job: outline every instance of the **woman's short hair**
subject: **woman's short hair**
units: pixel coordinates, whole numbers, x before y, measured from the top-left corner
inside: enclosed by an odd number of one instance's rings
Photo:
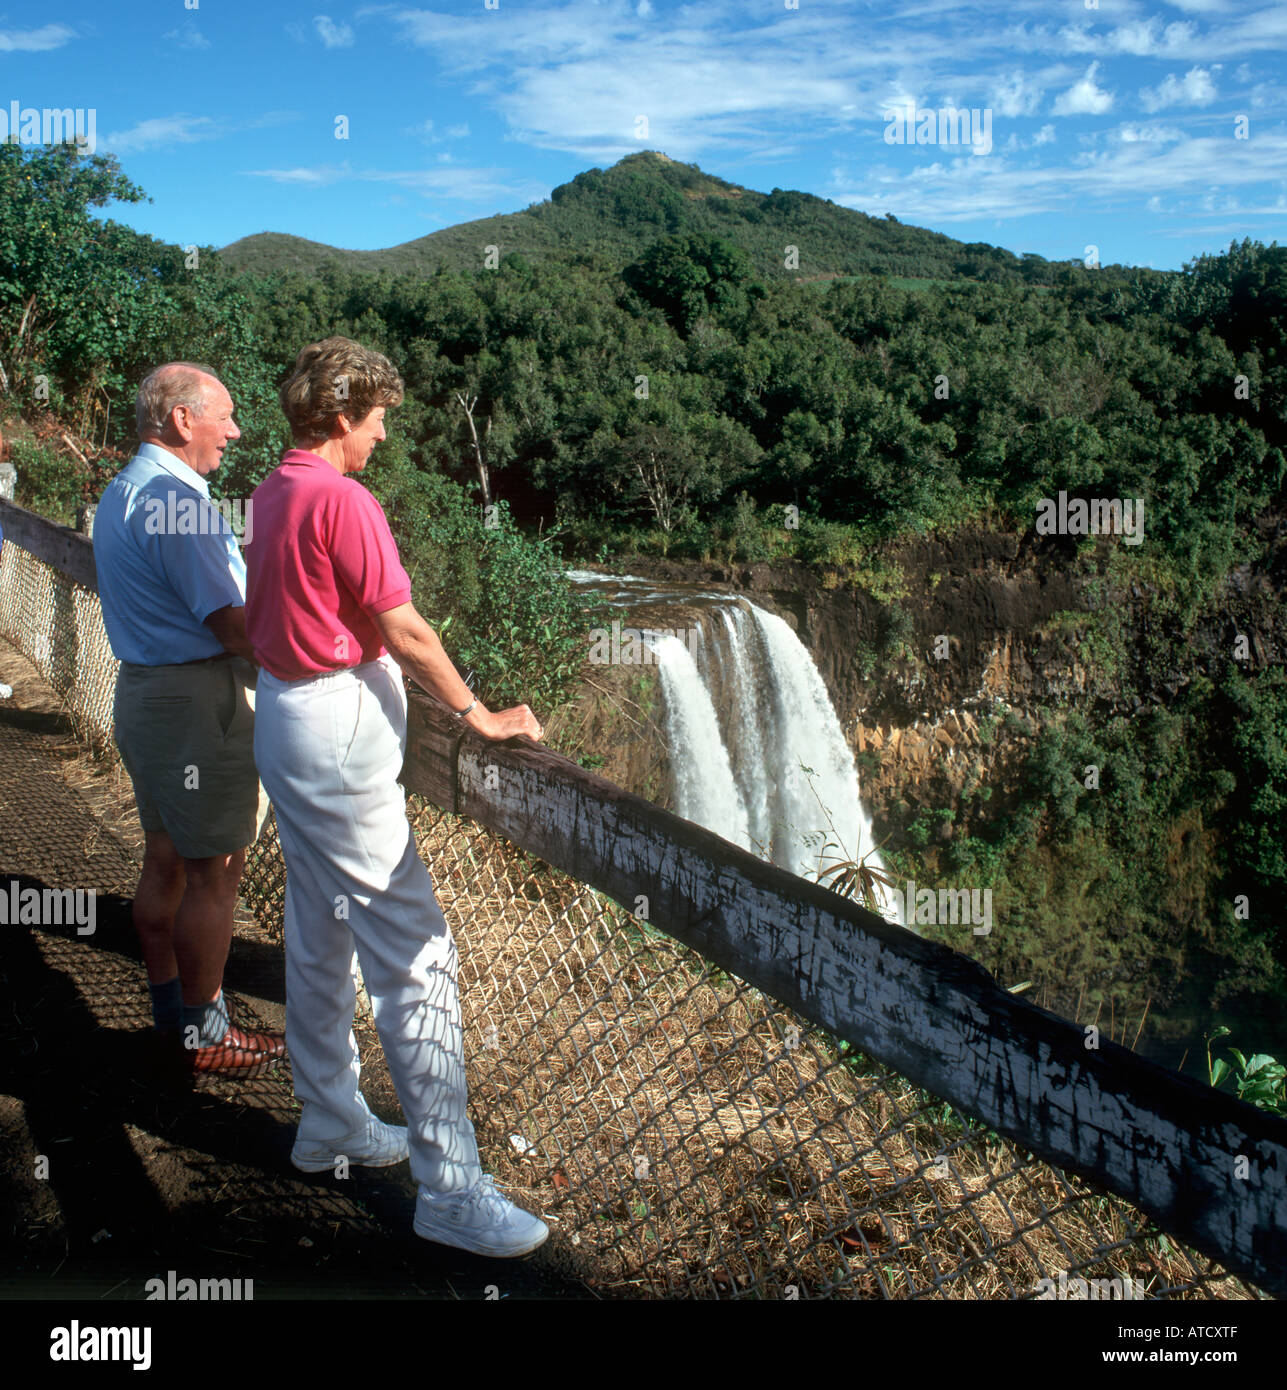
[[[399,405],[404,397],[404,383],[388,357],[341,336],[333,336],[304,347],[298,355],[293,370],[279,390],[279,399],[296,444],[307,448],[329,439],[337,418],[342,414],[354,425],[362,421],[374,408]]]
[[[203,415],[210,387],[206,378],[218,379],[213,369],[203,364],[187,362],[170,362],[157,367],[145,377],[140,386],[136,402],[136,422],[138,438],[160,437],[168,427],[172,411],[180,405],[188,407],[197,416]]]

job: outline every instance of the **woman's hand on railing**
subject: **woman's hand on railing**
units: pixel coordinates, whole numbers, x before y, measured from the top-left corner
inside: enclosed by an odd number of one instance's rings
[[[496,712],[477,710],[464,720],[483,737],[493,741],[499,741],[518,735],[526,735],[539,742],[543,736],[543,729],[528,705],[524,704],[505,710]]]

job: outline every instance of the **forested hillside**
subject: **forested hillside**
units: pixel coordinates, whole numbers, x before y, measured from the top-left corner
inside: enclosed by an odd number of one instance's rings
[[[267,231],[222,248],[221,259],[234,270],[266,274],[317,271],[329,263],[347,271],[430,274],[439,268],[469,272],[481,267],[484,246],[495,245],[502,256],[515,252],[527,265],[584,265],[614,272],[636,259],[661,235],[691,235],[730,239],[745,251],[757,277],[792,280],[866,274],[933,279],[966,279],[1015,284],[1046,284],[1055,268],[1041,256],[1015,254],[984,243],[966,244],[930,230],[903,224],[891,215],[878,219],[804,192],[775,188],[766,194],[732,184],[652,150],[628,156],[607,170],[591,169],[553,190],[551,199],[518,212],[463,223],[395,247],[373,251],[346,250]],[[788,245],[797,246],[798,268],[787,268]]]
[[[156,362],[181,357],[214,364],[233,395],[243,435],[217,475],[216,492],[244,498],[287,444],[275,390],[303,343],[339,332],[387,353],[405,377],[408,394],[364,478],[387,507],[425,608],[492,703],[533,698],[553,708],[576,688],[586,621],[572,595],[548,573],[554,556],[640,555],[807,563],[828,587],[850,586],[881,599],[880,631],[854,661],[893,661],[913,641],[916,602],[896,557],[908,537],[1000,530],[1033,541],[1037,507],[1056,496],[1142,499],[1142,543],[1096,550],[1092,538],[1061,537],[1048,558],[1077,576],[1087,609],[1075,616],[1095,694],[1045,711],[1003,806],[971,808],[970,835],[935,851],[941,868],[1007,887],[1038,916],[1037,864],[1075,862],[1098,876],[1084,894],[1138,939],[1207,931],[1233,990],[1287,1001],[1281,962],[1287,946],[1287,686],[1280,663],[1236,657],[1229,588],[1257,573],[1281,597],[1282,575],[1263,570],[1284,511],[1287,437],[1287,249],[1245,241],[1173,273],[1039,263],[851,212],[801,193],[754,194],[649,154],[580,175],[537,209],[448,230],[407,247],[319,262],[292,240],[275,262],[248,245],[191,255],[93,215],[93,209],[142,196],[109,159],[0,146],[0,385],[24,502],[61,514],[99,494],[114,461],[38,442],[47,417],[103,450],[130,446],[136,384]],[[1189,907],[1164,902],[1158,882],[1191,834],[1203,850]],[[940,822],[909,804],[888,845],[910,873]],[[1089,763],[1104,767],[1104,795],[1090,796],[1073,774]],[[1210,636],[1199,672],[1187,644],[1197,628]],[[824,271],[859,277],[826,285],[795,281]],[[800,247],[799,273],[782,272],[785,245]],[[500,247],[496,268],[483,268],[484,243]],[[901,288],[897,276],[950,283]],[[502,524],[483,526],[486,501]]]

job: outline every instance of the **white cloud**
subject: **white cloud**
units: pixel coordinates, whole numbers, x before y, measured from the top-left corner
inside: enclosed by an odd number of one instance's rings
[[[1142,57],[1165,57],[1189,52],[1199,37],[1197,26],[1189,21],[1178,21],[1162,26],[1157,16],[1144,20],[1132,20],[1103,33],[1086,26],[1067,26],[1060,35],[1069,51]]]
[[[1004,149],[1011,153],[1027,149],[1040,147],[1055,142],[1055,127],[1051,124],[1044,124],[1032,137],[1024,138],[1012,132],[1007,138],[1004,145]]]
[[[272,169],[243,171],[250,176],[266,178],[278,183],[298,185],[322,186],[350,176],[348,168],[322,167],[315,168],[297,167],[292,169]]]
[[[514,5],[503,24],[481,10],[457,14],[425,9],[398,9],[389,16],[400,38],[425,50],[442,72],[455,77],[478,75],[469,95],[482,95],[509,124],[513,138],[602,163],[645,148],[659,148],[679,159],[693,159],[712,149],[760,150],[777,144],[786,127],[834,125],[843,106],[853,103],[873,121],[880,108],[873,83],[860,90],[853,77],[854,68],[894,74],[910,46],[932,55],[939,45],[928,35],[875,36],[870,44],[835,46],[850,22],[833,10],[815,10],[753,25],[743,7],[719,0],[712,6],[680,8],[663,25],[637,15],[633,0],[574,0],[537,9]],[[648,117],[646,132],[637,132],[636,118]]]
[[[1042,88],[1026,79],[1021,72],[1015,72],[999,80],[994,87],[990,104],[998,115],[1009,118],[1031,115],[1038,109],[1043,93]]]
[[[401,170],[355,170],[346,160],[343,164],[241,171],[247,176],[267,179],[277,183],[302,187],[321,187],[345,181],[389,184],[431,197],[439,197],[462,201],[512,205],[515,200],[538,201],[548,196],[549,187],[528,181],[517,183],[500,170],[460,167]],[[446,154],[439,160],[451,160]]]
[[[350,25],[333,21],[328,15],[316,15],[314,19],[315,29],[324,46],[329,49],[349,47],[354,44],[354,34]]]
[[[1084,216],[1100,207],[1119,206],[1122,199],[1161,197],[1172,212],[1198,208],[1204,199],[1243,196],[1267,202],[1262,189],[1287,181],[1287,134],[1269,130],[1253,142],[1236,142],[1225,138],[1113,141],[1104,150],[1089,150],[1067,162],[1040,166],[1029,159],[1012,160],[996,154],[979,159],[967,155],[911,170],[886,166],[849,177],[837,171],[832,197],[838,204],[881,214],[888,210],[901,218],[935,226],[984,218],[1011,219],[1045,213]]]
[[[448,127],[444,133],[437,133],[433,119],[427,119],[407,129],[406,133],[417,137],[429,144],[438,144],[448,140],[458,140],[468,137],[470,133],[468,125],[458,124]]]
[[[1154,125],[1123,125],[1116,133],[1116,138],[1123,143],[1145,142],[1150,143],[1169,143],[1183,138],[1183,133],[1178,128]]]
[[[1201,15],[1206,22],[1181,21],[1165,24],[1156,16],[1146,20],[1132,20],[1108,30],[1098,28],[1089,17],[1079,24],[1064,25],[1055,37],[1042,28],[1022,26],[1010,32],[1015,47],[1021,37],[1027,48],[1082,53],[1103,57],[1126,55],[1207,63],[1226,58],[1239,60],[1287,48],[1287,7],[1278,0],[1233,0],[1219,5],[1193,0],[1182,7],[1191,13]]]
[[[56,49],[76,37],[74,30],[63,24],[49,24],[34,30],[0,30],[0,52],[40,52]]]
[[[1195,65],[1181,79],[1172,73],[1167,75],[1156,89],[1141,88],[1140,97],[1145,110],[1152,112],[1171,106],[1182,105],[1201,106],[1210,105],[1217,93],[1209,70]]]
[[[216,137],[221,130],[211,117],[175,116],[145,120],[126,130],[109,133],[101,143],[116,154],[136,153],[160,146],[191,143]]]
[[[239,131],[260,129],[289,123],[298,119],[298,113],[286,111],[271,111],[237,121],[200,116],[175,115],[145,120],[126,130],[109,133],[100,143],[116,154],[136,153],[157,148],[214,139]]]
[[[875,136],[887,107],[914,96],[916,106],[938,105],[951,92],[959,105],[992,109],[998,122],[1046,113],[1102,115],[1116,109],[1121,70],[1139,67],[1138,55],[1161,56],[1177,74],[1196,64],[1214,72],[1213,64],[1287,48],[1287,5],[1280,0],[1230,0],[1219,14],[1195,8],[1175,22],[1134,17],[1147,7],[1131,0],[1124,19],[1090,18],[1071,26],[1044,0],[999,0],[962,6],[958,0],[916,0],[895,26],[864,23],[845,0],[820,0],[789,13],[722,0],[682,5],[641,17],[638,0],[556,0],[540,7],[510,5],[502,23],[476,3],[452,8],[411,0],[392,5],[376,1],[352,18],[388,25],[391,41],[417,47],[436,81],[459,84],[465,96],[508,124],[508,138],[601,164],[649,146],[686,161],[725,157],[758,160],[764,150],[796,146],[807,155],[810,137]],[[639,115],[649,117],[646,132],[634,129]],[[1132,71],[1131,96],[1145,79]]]
[[[164,36],[164,41],[178,48],[194,51],[204,50],[211,47],[211,41],[195,29],[188,29],[180,30],[176,29],[167,32]]]
[[[1053,107],[1053,115],[1102,114],[1108,111],[1113,103],[1113,95],[1097,87],[1095,77],[1099,64],[1097,60],[1091,64],[1082,79],[1057,98]]]

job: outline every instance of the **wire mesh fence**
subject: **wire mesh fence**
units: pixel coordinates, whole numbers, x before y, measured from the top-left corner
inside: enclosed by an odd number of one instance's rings
[[[75,730],[86,742],[99,749],[112,748],[113,706],[118,665],[105,631],[98,594],[8,539],[0,544],[0,631],[31,661],[45,681],[62,698]]]
[[[483,827],[411,796],[407,812],[457,942],[472,1113],[485,1163],[516,1197],[551,1220],[553,1247],[592,1285],[607,1293],[648,1297],[777,1298],[1239,1299],[1265,1296],[1173,1239],[1127,1203],[1041,1161],[627,913],[612,901]],[[89,742],[109,747],[115,669],[94,594],[7,541],[0,556],[0,632],[33,659]],[[286,872],[271,819],[247,859],[242,895],[262,922],[280,934]]]

